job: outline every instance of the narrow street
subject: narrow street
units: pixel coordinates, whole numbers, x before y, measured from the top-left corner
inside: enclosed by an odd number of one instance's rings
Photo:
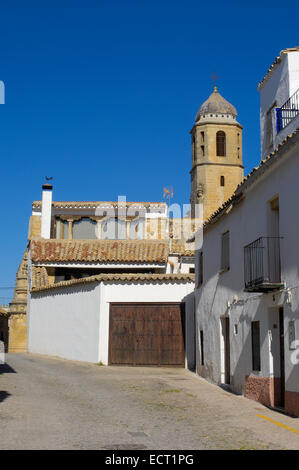
[[[0,426],[1,430],[0,449],[9,449],[184,449],[299,449],[299,420],[268,409],[260,404],[232,394],[203,380],[186,370],[174,368],[146,368],[108,367],[28,354],[7,354],[6,365],[0,367]]]

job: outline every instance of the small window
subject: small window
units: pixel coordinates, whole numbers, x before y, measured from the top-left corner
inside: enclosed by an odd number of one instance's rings
[[[203,131],[200,132],[201,137],[201,141],[204,142],[205,140],[205,135]]]
[[[230,232],[228,231],[222,234],[221,243],[221,271],[226,271],[230,269],[230,252],[229,248],[230,242]]]
[[[251,323],[252,345],[252,365],[253,371],[260,371],[261,369],[260,345],[260,322],[258,321],[254,321]]]
[[[198,253],[198,286],[199,288],[202,284],[203,282],[203,253],[204,252],[200,251]]]
[[[273,138],[272,119],[272,112],[271,114],[272,109],[271,109],[267,112],[266,117],[266,144],[267,148],[271,147],[273,143]]]
[[[196,142],[195,137],[196,136],[192,135],[192,158],[194,162],[196,159]]]
[[[203,145],[201,145],[201,155],[202,157],[205,156],[205,146]]]
[[[201,365],[204,365],[204,337],[203,330],[200,330],[200,343],[201,359]]]
[[[226,136],[225,132],[221,131],[218,131],[216,134],[216,155],[219,156],[226,156]]]
[[[68,221],[62,220],[58,218],[56,220],[56,237],[54,238],[61,239],[68,239],[69,237],[69,225]]]
[[[225,185],[225,178],[226,177],[222,176],[220,178],[220,186],[224,187]]]

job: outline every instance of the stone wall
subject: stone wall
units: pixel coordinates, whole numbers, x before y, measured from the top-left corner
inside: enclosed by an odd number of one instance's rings
[[[16,275],[16,283],[14,293],[14,297],[9,307],[9,352],[27,352],[27,330],[26,321],[27,299],[27,289],[28,267],[28,252],[26,249]]]

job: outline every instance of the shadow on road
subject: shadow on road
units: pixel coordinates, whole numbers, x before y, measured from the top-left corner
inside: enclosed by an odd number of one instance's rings
[[[232,390],[231,389],[229,385],[225,384],[219,384],[219,388],[220,388],[229,394],[237,396],[241,396],[241,394],[236,392]]]
[[[9,373],[16,373],[16,371],[6,363],[4,364],[0,364],[0,374]]]
[[[10,396],[12,395],[6,391],[1,391],[0,389],[0,403]]]

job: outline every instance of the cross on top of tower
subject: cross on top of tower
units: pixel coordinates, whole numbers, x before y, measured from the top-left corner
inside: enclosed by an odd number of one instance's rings
[[[216,83],[219,78],[220,77],[216,75],[215,72],[213,72],[212,79],[214,83],[214,92],[217,91],[218,91],[217,88]]]

